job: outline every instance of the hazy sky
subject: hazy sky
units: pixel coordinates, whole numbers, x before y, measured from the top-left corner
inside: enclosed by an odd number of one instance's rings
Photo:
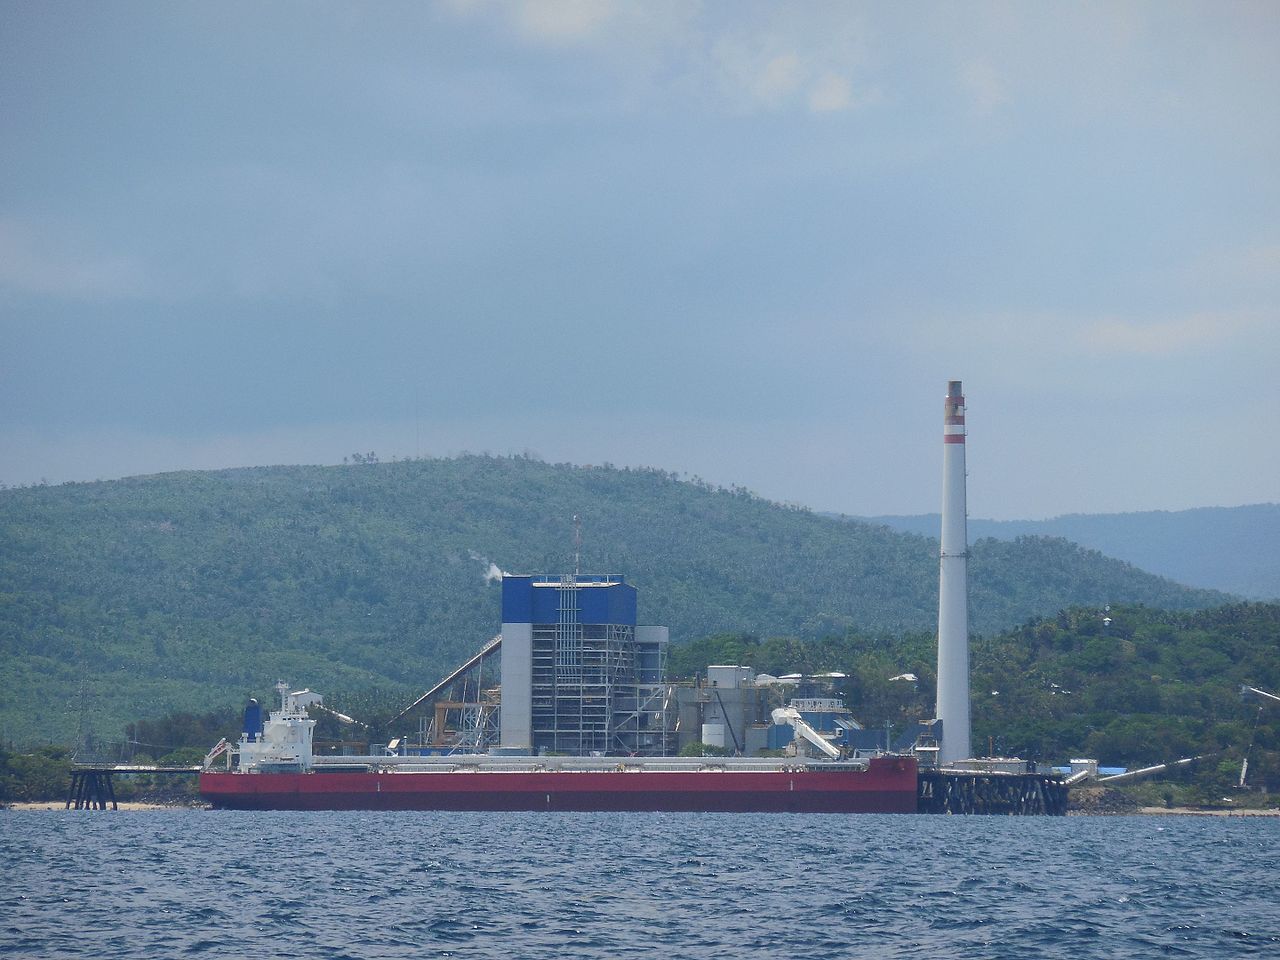
[[[391,456],[530,451],[548,460],[659,466],[821,509],[863,514],[936,511],[940,501],[942,399],[947,378],[963,378],[969,400],[970,513],[1004,518],[1280,500],[1280,6],[1273,2],[920,4],[688,2],[0,3],[0,10],[0,483],[83,480],[195,467],[338,461],[356,449]]]

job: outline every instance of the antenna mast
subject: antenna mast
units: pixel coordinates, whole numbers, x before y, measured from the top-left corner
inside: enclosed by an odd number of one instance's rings
[[[574,529],[574,575],[576,580],[580,573],[581,528],[581,521],[579,515],[575,514],[573,517]]]

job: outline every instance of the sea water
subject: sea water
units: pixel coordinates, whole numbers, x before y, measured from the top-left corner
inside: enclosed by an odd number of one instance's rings
[[[373,813],[253,813],[177,810],[154,812],[0,812],[0,954],[27,957],[563,958],[1104,957],[1280,955],[1280,818],[1162,817],[1012,818],[856,815]]]

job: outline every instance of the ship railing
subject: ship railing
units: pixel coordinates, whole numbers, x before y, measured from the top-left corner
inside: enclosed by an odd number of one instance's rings
[[[586,757],[492,757],[485,755],[463,756],[406,756],[394,757],[369,755],[365,756],[317,757],[312,761],[316,769],[344,770],[359,769],[421,773],[494,772],[698,772],[702,771],[759,772],[819,770],[863,770],[869,765],[866,760],[827,761],[798,758],[738,758]]]

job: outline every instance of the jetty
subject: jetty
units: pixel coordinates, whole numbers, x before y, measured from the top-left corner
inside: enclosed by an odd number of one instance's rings
[[[184,766],[117,763],[113,764],[89,763],[74,763],[71,772],[71,779],[65,805],[65,809],[86,810],[118,810],[112,777],[115,773],[128,774],[142,773],[174,775],[198,775],[202,768],[198,765]]]

